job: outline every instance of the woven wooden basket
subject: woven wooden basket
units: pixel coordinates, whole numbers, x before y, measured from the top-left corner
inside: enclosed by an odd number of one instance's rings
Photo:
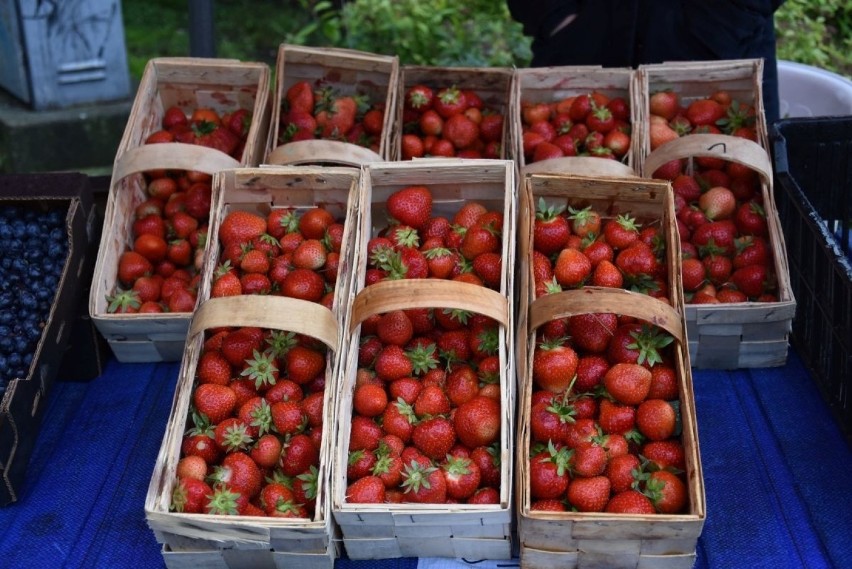
[[[454,67],[440,67],[405,65],[401,67],[396,100],[395,122],[393,130],[392,150],[388,157],[389,160],[400,160],[402,155],[401,148],[404,125],[403,113],[405,92],[413,86],[420,84],[426,85],[436,92],[440,89],[455,86],[460,89],[473,90],[482,100],[484,106],[504,115],[503,143],[501,147],[501,159],[513,160],[515,143],[511,138],[513,132],[509,121],[514,104],[512,100],[515,91],[513,85],[515,78],[513,70],[508,68]]]
[[[517,144],[522,144],[521,103],[554,103],[563,99],[597,91],[609,97],[623,97],[630,105],[631,125],[640,123],[641,92],[636,71],[625,68],[603,68],[595,66],[566,66],[561,67],[516,69],[514,105],[512,116],[513,141]],[[624,161],[601,160],[601,164],[594,163],[587,157],[570,157],[550,159],[528,164],[521,147],[515,148],[514,153],[522,174],[533,173],[558,173],[582,175],[611,176],[635,176],[639,139],[637,130],[631,137],[631,148]]]
[[[331,444],[336,422],[335,404],[336,378],[340,359],[339,324],[330,310],[318,304],[289,298],[267,295],[242,295],[204,300],[194,313],[168,423],[149,486],[145,504],[146,519],[157,540],[166,546],[163,554],[173,559],[192,551],[194,561],[207,557],[224,560],[227,567],[243,567],[247,561],[272,566],[304,566],[332,568],[337,553],[329,501]],[[176,513],[170,511],[171,496],[176,480],[176,469],[187,424],[196,377],[196,369],[203,346],[206,330],[233,326],[250,326],[295,332],[321,340],[328,348],[322,441],[318,474],[317,503],[313,519]]]
[[[645,171],[651,172],[670,160],[703,156],[716,157],[746,165],[760,175],[764,209],[769,230],[769,242],[772,250],[774,270],[777,282],[777,302],[751,302],[698,305],[686,304],[685,310],[692,366],[699,368],[718,368],[727,369],[781,366],[786,362],[790,332],[797,305],[791,287],[787,251],[772,188],[772,168],[768,153],[757,144],[745,139],[722,135],[698,135],[686,136],[662,146],[646,157],[644,161]]]
[[[157,169],[193,170],[211,174],[223,169],[256,164],[262,155],[268,127],[269,68],[264,64],[212,59],[180,58],[160,58],[150,60],[142,77],[115,160],[106,207],[103,229],[89,297],[89,312],[97,328],[106,339],[117,359],[122,362],[180,361],[190,320],[190,313],[138,314],[108,314],[106,297],[116,289],[118,261],[121,254],[131,244],[134,209],[147,198],[144,172]],[[186,110],[204,105],[220,112],[246,109],[252,112],[253,118],[242,159],[238,161],[217,150],[191,144],[175,143],[146,145],[144,141],[151,132],[159,130],[165,110],[174,104]]]
[[[728,91],[733,99],[752,105],[757,112],[755,117],[758,142],[763,149],[768,149],[768,128],[766,124],[762,91],[763,61],[759,59],[747,59],[743,60],[726,60],[706,62],[672,62],[644,65],[638,67],[637,78],[639,85],[639,133],[640,145],[638,149],[639,159],[637,170],[641,175],[650,177],[653,172],[647,172],[641,161],[651,152],[648,135],[649,105],[649,97],[657,91],[670,90],[678,94],[684,105],[696,99],[709,97],[713,92],[722,89]]]
[[[381,282],[364,287],[366,243],[381,228],[386,216],[385,203],[391,193],[407,185],[426,184],[434,195],[433,214],[452,216],[466,201],[475,201],[504,214],[502,253],[504,259],[513,259],[515,206],[514,169],[511,162],[498,160],[423,160],[377,164],[365,166],[362,187],[360,244],[356,254],[356,283],[350,296],[351,318],[345,343],[350,349],[342,374],[339,395],[339,428],[335,451],[332,487],[333,515],[340,528],[345,549],[351,559],[365,559],[412,557],[453,557],[506,559],[512,556],[512,453],[514,410],[513,274],[510,263],[504,263],[500,291],[472,284],[432,279],[409,279]],[[347,466],[352,398],[357,369],[361,322],[370,315],[388,311],[415,307],[463,309],[489,315],[499,323],[500,392],[503,412],[500,440],[501,481],[499,503],[486,505],[458,504],[355,504],[346,502]]]
[[[363,164],[384,160],[389,158],[394,118],[393,114],[399,71],[398,58],[342,48],[315,48],[281,43],[278,51],[274,94],[268,140],[266,144],[264,163],[275,165],[297,165],[301,164],[359,166]],[[377,151],[349,142],[316,139],[284,143],[280,142],[282,134],[281,120],[285,111],[283,107],[288,89],[299,81],[308,81],[314,88],[333,87],[345,95],[366,95],[370,101],[383,103],[385,110],[382,134]]]
[[[693,567],[697,542],[705,520],[705,497],[699,450],[689,355],[686,349],[686,331],[683,314],[678,241],[673,219],[673,204],[669,183],[657,180],[599,179],[568,176],[535,174],[526,176],[521,189],[518,241],[518,255],[521,280],[517,341],[519,388],[519,415],[517,429],[516,484],[521,565],[529,568],[624,567]],[[611,312],[630,316],[654,323],[675,337],[675,362],[683,428],[681,438],[686,456],[689,512],[678,515],[634,515],[570,512],[549,512],[532,510],[529,484],[530,414],[533,387],[532,364],[537,329],[551,320],[577,314]],[[531,252],[534,206],[539,198],[569,203],[576,206],[591,205],[597,210],[613,213],[627,212],[641,220],[658,220],[665,241],[669,288],[665,303],[640,293],[619,289],[587,287],[536,297],[532,286]]]

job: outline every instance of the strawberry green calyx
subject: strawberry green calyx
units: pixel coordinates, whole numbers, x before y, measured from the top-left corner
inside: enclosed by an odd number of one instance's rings
[[[625,229],[629,231],[637,231],[641,228],[641,224],[637,223],[636,219],[628,214],[617,215],[616,221],[620,225]]]
[[[565,210],[565,206],[548,205],[544,198],[540,196],[537,210],[535,216],[537,220],[545,221],[550,221],[562,214]]]
[[[422,375],[438,366],[439,361],[436,355],[436,346],[433,342],[426,344],[418,344],[413,348],[406,351],[406,355],[412,363],[414,376]]]
[[[226,427],[222,440],[222,447],[228,451],[245,450],[253,443],[254,439],[248,434],[247,427],[242,424],[234,424]]]
[[[573,449],[569,449],[566,447],[556,448],[552,441],[548,441],[547,451],[549,455],[549,461],[554,463],[557,468],[557,475],[562,476],[570,466],[572,456],[574,452]]]
[[[170,511],[183,512],[188,501],[187,491],[182,481],[179,481],[172,493],[172,499],[170,505]]]
[[[433,466],[426,466],[413,460],[403,468],[403,479],[402,486],[405,493],[412,492],[416,493],[422,488],[428,489],[432,487],[429,481],[429,476],[438,469]]]
[[[217,515],[239,515],[237,504],[237,500],[241,497],[240,493],[231,491],[227,486],[219,484],[214,490],[213,494],[208,497],[207,511],[212,514]]]
[[[496,328],[488,328],[488,329],[481,331],[477,334],[477,339],[479,342],[478,351],[488,355],[492,355],[497,353],[499,346],[499,335]]]
[[[446,457],[446,462],[443,467],[447,474],[455,476],[463,476],[469,474],[471,470],[470,471],[471,460],[468,458],[460,456],[456,456],[448,454]]]
[[[191,414],[193,427],[187,430],[185,434],[188,436],[203,435],[212,437],[214,434],[214,428],[205,414],[199,412],[193,408]]]
[[[548,281],[544,282],[544,294],[554,294],[562,292],[562,287],[559,283],[555,276]]]
[[[251,419],[250,426],[258,428],[258,438],[272,431],[273,425],[271,407],[266,399],[262,399],[259,405],[250,412]]]
[[[659,351],[672,343],[674,339],[670,334],[664,333],[657,329],[652,329],[644,325],[642,330],[637,332],[630,332],[635,341],[627,345],[627,348],[634,350],[639,350],[637,364],[647,363],[650,367],[663,361]]]
[[[311,465],[308,472],[305,472],[296,476],[296,478],[302,481],[302,487],[306,498],[311,499],[315,499],[318,494],[318,470],[315,465]]]
[[[106,299],[108,304],[107,313],[124,313],[137,310],[141,305],[139,294],[133,290],[127,290],[117,289],[114,295],[107,295]]]
[[[279,358],[285,355],[293,347],[298,343],[295,332],[288,332],[273,330],[265,341],[271,354],[275,358]]]
[[[255,387],[259,389],[263,386],[274,386],[277,380],[278,369],[275,364],[275,356],[269,351],[261,353],[254,349],[253,354],[253,359],[246,360],[246,368],[241,372],[240,376],[245,376],[254,381]]]

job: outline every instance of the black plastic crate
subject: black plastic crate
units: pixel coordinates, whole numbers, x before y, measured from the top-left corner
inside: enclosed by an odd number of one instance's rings
[[[852,438],[852,252],[850,248],[850,229],[852,225],[852,116],[786,119],[773,125],[775,180],[775,199],[787,245],[792,289],[798,302],[791,337],[794,346],[812,372],[817,383],[848,437]]]

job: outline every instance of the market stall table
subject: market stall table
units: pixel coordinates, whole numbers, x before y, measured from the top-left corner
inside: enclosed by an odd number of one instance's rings
[[[707,496],[707,519],[697,549],[696,568],[846,568],[852,556],[852,454],[849,442],[838,427],[797,354],[791,349],[786,366],[733,371],[693,370],[701,452]],[[109,358],[102,375],[90,382],[60,381],[54,385],[29,467],[30,476],[18,502],[0,510],[0,566],[19,568],[164,567],[160,547],[146,524],[143,505],[172,400],[179,364],[124,364]],[[339,569],[425,569],[473,566],[509,567],[519,565],[513,561],[467,563],[461,560],[407,559],[352,561],[342,558],[334,566]]]

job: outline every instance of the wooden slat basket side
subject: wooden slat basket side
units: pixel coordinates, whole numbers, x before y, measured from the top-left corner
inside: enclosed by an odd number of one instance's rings
[[[587,179],[580,177],[532,175],[525,178],[521,187],[518,239],[518,255],[522,281],[519,295],[518,342],[519,410],[515,474],[520,554],[524,567],[638,567],[659,562],[661,567],[686,567],[694,560],[696,543],[702,529],[706,511],[690,365],[683,314],[679,243],[673,217],[673,204],[669,183],[661,180]],[[687,466],[687,483],[690,505],[689,512],[683,515],[625,516],[604,513],[546,512],[532,510],[529,483],[530,414],[533,388],[532,363],[537,328],[549,320],[589,312],[615,312],[658,323],[675,337],[675,361],[683,424],[682,436]],[[640,219],[659,219],[666,242],[669,288],[668,303],[626,290],[588,287],[535,298],[530,261],[534,208],[539,199],[574,205],[593,204],[596,210],[630,213]]]
[[[711,304],[685,304],[692,365],[698,368],[728,369],[781,366],[786,362],[789,336],[797,305],[792,290],[786,244],[774,198],[772,167],[768,153],[757,144],[745,139],[723,135],[698,134],[673,141],[657,149],[645,158],[646,170],[651,171],[670,160],[687,159],[687,171],[691,171],[693,158],[704,156],[715,157],[745,165],[758,173],[761,181],[761,196],[769,233],[768,238],[773,259],[772,264],[776,281],[777,301]]]
[[[398,57],[340,48],[315,48],[284,43],[278,49],[274,89],[271,105],[271,117],[262,161],[267,164],[284,165],[307,164],[336,166],[357,166],[371,162],[389,159],[395,117],[393,113],[399,77],[399,66]],[[287,90],[299,81],[307,81],[315,88],[332,87],[344,95],[364,95],[372,103],[383,103],[385,110],[382,132],[377,151],[346,142],[336,141],[307,140],[282,144],[282,120],[286,111],[285,107]]]
[[[512,139],[513,133],[510,122],[515,78],[515,72],[511,68],[451,67],[440,67],[409,65],[402,65],[400,69],[397,93],[395,99],[394,125],[391,150],[387,160],[397,161],[402,159],[401,145],[404,126],[404,114],[405,94],[411,87],[420,84],[430,87],[435,93],[442,88],[455,87],[476,92],[482,100],[484,107],[504,115],[503,134],[500,159],[515,160],[514,151],[516,144]]]
[[[327,357],[326,382],[329,387],[324,394],[324,420],[318,474],[317,505],[312,519],[259,517],[177,513],[170,511],[171,496],[176,480],[176,467],[179,460],[196,378],[196,370],[207,330],[224,327],[241,326],[270,327],[274,320],[281,323],[275,328],[321,338],[338,338],[337,326],[328,309],[317,304],[283,297],[245,295],[236,297],[215,298],[205,301],[194,314],[166,430],[149,486],[145,504],[146,519],[158,541],[175,550],[216,548],[233,550],[232,554],[238,557],[246,550],[246,556],[257,550],[286,552],[311,559],[335,554],[336,550],[332,545],[333,529],[329,498],[331,445],[335,422],[334,386],[339,364],[339,352],[329,350]]]
[[[504,264],[500,292],[472,284],[426,279],[381,282],[365,288],[363,284],[366,271],[366,243],[386,222],[385,201],[395,191],[411,184],[427,184],[434,194],[433,215],[452,215],[465,201],[477,201],[504,214],[502,253],[504,259],[514,259],[514,229],[515,209],[514,166],[510,161],[488,160],[428,160],[411,162],[390,162],[365,167],[361,190],[360,244],[357,248],[355,266],[356,276],[349,303],[352,312],[345,344],[357,347],[360,337],[360,322],[369,315],[404,307],[456,307],[490,315],[500,323],[498,352],[502,371],[500,379],[502,407],[500,448],[501,474],[499,503],[490,505],[449,504],[351,504],[346,501],[348,445],[352,412],[352,394],[358,366],[357,350],[350,350],[341,377],[338,412],[339,418],[332,486],[332,512],[339,527],[348,556],[357,559],[395,558],[412,556],[463,557],[506,559],[512,556],[511,542],[513,530],[512,455],[514,408],[514,360],[512,291],[514,287],[512,271]]]
[[[528,103],[555,103],[564,99],[594,92],[598,92],[610,98],[621,97],[630,105],[630,126],[638,125],[640,121],[640,99],[637,89],[636,72],[628,68],[604,68],[597,66],[561,66],[559,67],[518,69],[516,73],[517,104],[512,108],[511,118],[514,142],[517,146],[514,151],[521,173],[559,173],[595,176],[635,176],[638,158],[635,154],[635,136],[631,135],[631,146],[625,158],[619,161],[601,159],[601,164],[597,164],[598,171],[591,170],[596,164],[585,165],[586,157],[570,157],[550,159],[535,163],[527,163],[523,150],[521,105]],[[632,128],[637,134],[638,129]]]

